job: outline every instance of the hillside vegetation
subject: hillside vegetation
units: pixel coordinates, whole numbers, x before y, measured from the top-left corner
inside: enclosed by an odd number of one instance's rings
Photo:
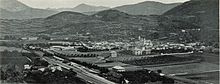
[[[40,18],[25,20],[13,20],[1,19],[0,22],[1,31],[2,35],[6,35],[10,34],[18,36],[25,36],[29,35],[36,36],[42,35],[57,36],[73,36],[69,38],[74,38],[74,35],[80,35],[89,40],[112,40],[129,39],[136,38],[139,36],[145,37],[146,39],[159,40],[179,42],[193,42],[200,41],[205,42],[211,45],[218,43],[218,17],[218,7],[217,9],[218,4],[218,0],[191,0],[180,5],[170,10],[162,15],[133,15],[123,12],[116,10],[111,9],[98,12],[92,15],[87,15],[75,12],[66,11],[55,14],[46,18]]]

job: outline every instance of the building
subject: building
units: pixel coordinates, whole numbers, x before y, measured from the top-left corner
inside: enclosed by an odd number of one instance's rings
[[[28,65],[24,65],[24,69],[26,70],[30,70],[31,68],[31,66],[27,64]]]
[[[143,54],[147,55],[151,54],[151,49],[145,49],[144,51],[143,49]]]
[[[48,42],[48,44],[53,45],[69,45],[74,44],[72,42],[68,42],[60,41],[54,41],[52,42]]]
[[[57,71],[55,70],[63,71],[61,67],[59,66],[53,66],[49,68],[53,71],[51,72],[53,72]]]
[[[137,55],[143,55],[142,50],[140,49],[135,49],[131,51],[134,53],[132,54]]]
[[[118,52],[114,51],[109,52],[111,53],[111,57],[117,57],[117,53]]]
[[[136,41],[130,44],[127,44],[127,48],[125,49],[132,51],[132,54],[135,55],[139,56],[142,55],[146,55],[151,54],[151,50],[153,46],[153,44],[151,40],[146,40],[145,38],[141,38],[139,35],[138,40],[139,41]]]
[[[153,49],[143,46],[141,47],[135,47],[132,49],[131,50],[133,54],[138,56],[141,55],[147,55],[151,54],[151,50]]]
[[[50,49],[53,50],[72,50],[77,51],[75,47],[73,46],[74,47],[70,46],[66,46],[68,47],[62,46],[51,46]]]
[[[38,37],[22,37],[21,40],[38,40]]]
[[[124,72],[125,70],[125,68],[120,66],[115,66],[111,68],[113,69],[112,70],[116,72]]]

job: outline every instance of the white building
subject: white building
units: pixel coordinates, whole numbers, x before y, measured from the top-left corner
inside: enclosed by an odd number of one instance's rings
[[[118,52],[114,51],[109,52],[111,53],[111,57],[117,57],[117,53]]]
[[[31,66],[27,64],[28,65],[24,65],[24,69],[27,70],[31,69]]]
[[[116,66],[112,67],[112,70],[118,72],[124,72],[125,70],[125,68],[120,66]]]
[[[54,66],[50,68],[52,71],[53,72],[57,71],[55,70],[63,71],[61,67],[59,66]]]
[[[145,49],[143,52],[143,54],[147,55],[151,54],[151,49]]]
[[[135,47],[132,49],[131,50],[134,55],[146,55],[151,54],[151,48],[146,47],[142,46],[144,47]]]
[[[77,49],[73,46],[74,47],[70,46],[66,47],[64,46],[51,46],[50,49],[53,50],[75,50]]]
[[[38,37],[23,37],[20,39],[25,40],[38,40]]]
[[[50,44],[56,44],[65,45],[69,45],[74,44],[72,42],[68,42],[58,41],[55,41],[51,42],[47,42]]]
[[[131,51],[134,53],[132,54],[137,55],[142,55],[142,50],[140,49],[135,49]]]

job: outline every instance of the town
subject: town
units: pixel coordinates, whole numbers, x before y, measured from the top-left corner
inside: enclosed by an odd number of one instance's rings
[[[84,42],[80,41],[76,42],[61,41],[57,41],[39,42],[23,44],[23,49],[31,52],[32,53],[22,54],[32,61],[24,65],[24,70],[26,80],[31,83],[35,83],[36,81],[40,81],[43,83],[52,82],[47,80],[32,78],[35,76],[41,76],[48,77],[43,73],[50,73],[55,75],[59,73],[63,74],[60,78],[64,77],[65,80],[69,80],[68,82],[72,82],[68,78],[73,78],[79,80],[77,77],[85,79],[80,81],[88,83],[103,84],[112,84],[116,83],[125,84],[135,84],[144,83],[155,84],[159,83],[168,84],[180,84],[197,83],[197,82],[163,73],[163,70],[159,69],[154,70],[150,68],[145,68],[147,67],[162,66],[177,65],[195,63],[201,62],[202,58],[198,55],[202,54],[206,47],[199,42],[195,43],[190,43],[186,44],[167,42],[146,40],[146,39],[139,36],[136,39],[124,42],[114,42],[110,41],[90,42],[92,41]],[[34,41],[36,39],[21,39],[24,40],[30,40]]]
[[[29,83],[49,83],[53,82],[68,83],[98,84],[140,84],[144,83],[149,84],[190,84],[188,83],[197,84],[205,84],[204,82],[192,80],[180,77],[190,74],[190,73],[186,67],[186,72],[176,71],[176,73],[172,72],[172,68],[166,70],[166,67],[177,67],[181,65],[185,67],[200,66],[203,64],[207,65],[216,66],[211,64],[204,63],[204,59],[207,58],[205,53],[219,53],[217,49],[204,43],[200,42],[185,43],[183,42],[180,43],[171,41],[159,40],[151,40],[141,36],[138,36],[135,38],[120,40],[108,40],[100,41],[78,40],[81,39],[85,39],[82,36],[75,41],[68,39],[64,37],[58,39],[53,37],[52,39],[48,37],[44,38],[35,36],[14,38],[9,36],[5,36],[2,41],[1,46],[23,47],[20,51],[22,56],[26,57],[30,61],[24,63],[23,68],[23,80]],[[211,73],[218,71],[216,67],[210,67],[209,72],[211,69]],[[12,38],[9,40],[15,39],[15,42],[7,43],[8,38]],[[200,73],[204,71],[196,71],[196,73]],[[59,81],[55,80],[59,78]],[[199,68],[203,69],[202,67]]]
[[[219,7],[219,0],[0,0],[0,76],[0,84],[87,84],[219,84]]]

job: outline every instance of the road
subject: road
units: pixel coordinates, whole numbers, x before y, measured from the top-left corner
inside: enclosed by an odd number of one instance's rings
[[[54,58],[45,57],[41,56],[42,58],[51,64],[57,65],[64,68],[68,69],[72,68],[73,70],[73,71],[77,72],[77,76],[87,81],[91,82],[95,84],[117,84],[106,79],[95,74],[91,73],[84,69],[83,70],[83,66],[77,65],[79,66],[74,66],[63,63],[61,61],[53,59]],[[42,52],[36,51],[38,52],[34,52],[37,53],[35,54],[42,55]]]

